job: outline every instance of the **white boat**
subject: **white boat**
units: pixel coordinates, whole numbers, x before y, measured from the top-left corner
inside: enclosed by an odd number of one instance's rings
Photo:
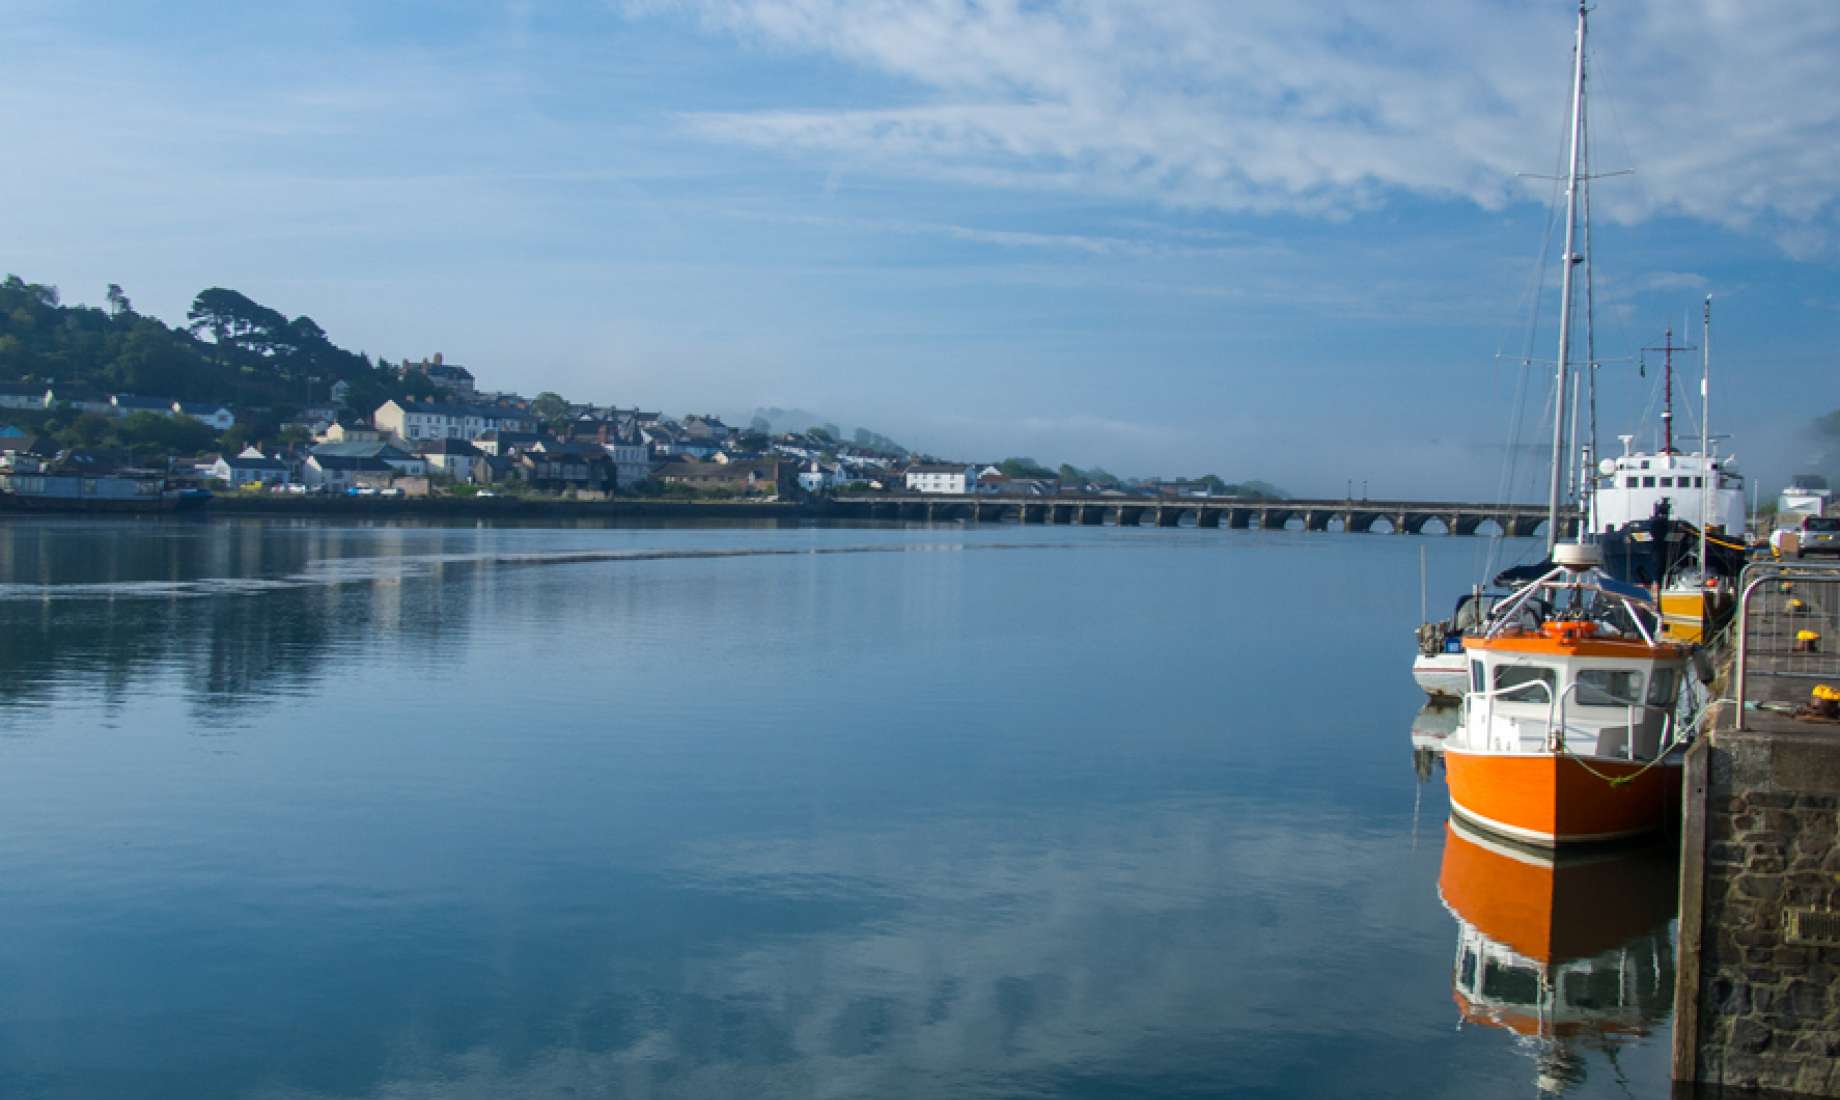
[[[1465,654],[1459,650],[1455,652],[1419,653],[1414,660],[1412,673],[1415,682],[1427,695],[1436,700],[1458,701],[1465,692],[1468,681],[1468,662]]]

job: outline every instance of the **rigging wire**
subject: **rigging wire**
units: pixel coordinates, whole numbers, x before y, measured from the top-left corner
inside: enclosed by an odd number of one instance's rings
[[[1521,456],[1531,375],[1536,362],[1534,352],[1539,333],[1542,309],[1548,290],[1549,262],[1563,201],[1563,171],[1566,166],[1569,142],[1569,120],[1559,128],[1543,233],[1522,298],[1525,316],[1514,396],[1510,408],[1508,445],[1504,453],[1495,498],[1497,507],[1506,505],[1520,489],[1533,489],[1533,469],[1527,475],[1529,484],[1521,486]],[[1477,549],[1478,584],[1485,585],[1500,571],[1506,531],[1497,531]],[[1556,379],[1548,382],[1543,417],[1551,417]],[[1505,331],[1498,343],[1497,360],[1501,360],[1507,336]]]

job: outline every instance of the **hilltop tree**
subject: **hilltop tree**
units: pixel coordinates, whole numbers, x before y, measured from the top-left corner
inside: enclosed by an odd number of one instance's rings
[[[275,310],[260,305],[237,291],[215,287],[199,292],[187,314],[190,329],[194,334],[209,332],[221,358],[224,349],[233,349],[252,357],[269,357],[275,353],[278,342],[285,344],[288,326],[286,318]]]
[[[531,402],[530,410],[541,422],[553,430],[558,431],[565,427],[569,418],[569,403],[557,393],[545,391],[538,394]]]
[[[1006,477],[1017,478],[1054,478],[1056,473],[1029,457],[1009,457],[996,464],[998,468]]]

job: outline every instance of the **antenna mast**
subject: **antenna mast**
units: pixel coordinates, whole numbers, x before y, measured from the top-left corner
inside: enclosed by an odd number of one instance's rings
[[[1672,426],[1673,417],[1672,398],[1673,375],[1672,360],[1672,352],[1696,350],[1693,346],[1672,345],[1672,332],[1671,326],[1664,332],[1664,345],[1657,347],[1644,347],[1643,351],[1659,351],[1664,353],[1664,405],[1662,415],[1664,435],[1661,453],[1670,455],[1676,453],[1673,441]]]
[[[1567,222],[1565,234],[1559,338],[1556,375],[1551,474],[1549,488],[1548,529],[1548,553],[1550,558],[1559,540],[1562,490],[1566,453],[1566,420],[1568,361],[1570,350],[1574,269],[1582,258],[1574,252],[1579,192],[1581,135],[1584,98],[1584,58],[1586,27],[1586,6],[1583,0],[1579,4],[1574,57],[1572,109],[1567,187]]]

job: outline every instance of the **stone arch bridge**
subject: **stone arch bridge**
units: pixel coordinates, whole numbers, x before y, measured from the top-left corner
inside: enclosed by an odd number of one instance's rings
[[[1028,498],[923,494],[846,494],[833,499],[834,514],[855,518],[938,522],[955,521],[1090,526],[1140,526],[1362,532],[1431,533],[1440,527],[1445,534],[1471,536],[1487,525],[1510,537],[1528,537],[1544,531],[1547,508],[1537,505],[1365,500],[1260,500],[1201,498],[1056,497]],[[1576,533],[1576,515],[1564,516],[1561,538]]]

